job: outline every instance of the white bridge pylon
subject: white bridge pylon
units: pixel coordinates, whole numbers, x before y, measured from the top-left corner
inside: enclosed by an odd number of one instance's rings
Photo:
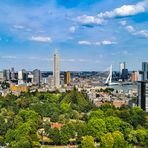
[[[112,64],[110,67],[109,74],[106,80],[105,84],[111,85],[112,83]]]

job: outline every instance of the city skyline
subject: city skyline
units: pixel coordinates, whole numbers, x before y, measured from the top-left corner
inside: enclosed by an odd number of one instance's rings
[[[61,56],[61,70],[68,71],[66,70],[75,71],[75,70],[82,71],[87,70],[100,71],[105,70],[113,63],[113,70],[119,70],[119,63],[125,61],[126,61],[128,70],[140,70],[142,61],[147,61],[148,53],[147,51],[148,45],[148,0],[140,0],[142,1],[133,0],[129,1],[125,0],[120,0],[116,3],[112,0],[88,0],[84,1],[76,0],[68,0],[66,3],[61,0],[38,0],[28,0],[27,2],[24,0],[11,0],[13,1],[6,0],[0,2],[0,52],[0,69],[7,69],[13,67],[18,70],[24,68],[29,70],[38,69],[49,71],[52,71],[52,58],[55,48],[58,48]]]

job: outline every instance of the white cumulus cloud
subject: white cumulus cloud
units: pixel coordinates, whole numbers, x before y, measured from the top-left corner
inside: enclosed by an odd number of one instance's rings
[[[84,25],[100,25],[104,23],[106,21],[104,20],[108,18],[123,17],[132,16],[140,13],[145,12],[148,10],[148,0],[145,0],[141,2],[136,3],[138,4],[132,5],[124,5],[118,8],[116,8],[110,11],[101,12],[98,14],[94,16],[86,15],[79,16],[74,20],[81,24]],[[122,26],[126,25],[126,21],[121,21],[123,22],[120,22]]]
[[[117,43],[109,40],[105,40],[100,43],[103,45],[110,45],[115,44]]]
[[[137,3],[138,4],[132,5],[124,5],[118,8],[115,8],[115,9],[111,11],[107,11],[103,13],[102,12],[97,15],[98,17],[102,18],[106,18],[121,17],[130,16],[135,15],[139,13],[145,12],[147,8],[148,2],[148,0],[145,0],[145,1]]]
[[[51,37],[45,36],[33,36],[29,39],[32,41],[41,42],[52,42],[52,41]]]
[[[101,41],[94,42],[86,41],[79,41],[78,44],[83,45],[98,45],[96,46],[105,45],[109,45],[118,44],[116,42],[109,40],[103,40]]]
[[[124,27],[126,28],[125,29],[130,33],[133,35],[141,37],[148,38],[148,30],[138,30],[133,27],[134,26],[129,25]]]
[[[136,32],[135,31],[134,35],[138,35],[142,37],[148,38],[148,30],[141,30]]]
[[[91,43],[92,42],[88,41],[82,40],[84,41],[78,41],[78,44],[83,45],[91,45]]]
[[[101,25],[104,21],[104,19],[94,16],[82,15],[83,16],[78,16],[76,19],[77,22],[84,25]]]

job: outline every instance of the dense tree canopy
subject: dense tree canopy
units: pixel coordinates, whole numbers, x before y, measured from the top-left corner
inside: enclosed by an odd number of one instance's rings
[[[34,92],[23,93],[18,97],[11,94],[4,97],[0,96],[0,145],[4,145],[9,144],[9,147],[16,148],[22,148],[40,147],[43,141],[47,144],[59,145],[76,144],[80,145],[81,148],[85,147],[92,148],[97,146],[95,145],[99,145],[103,148],[125,148],[131,147],[137,145],[143,147],[148,147],[148,115],[142,109],[138,107],[128,108],[129,107],[116,108],[108,102],[104,103],[104,105],[100,107],[95,107],[84,92],[79,92],[75,87],[73,90],[68,92],[64,93]],[[113,90],[106,90],[110,92]],[[44,121],[46,117],[47,121]],[[53,126],[54,123],[57,126]]]

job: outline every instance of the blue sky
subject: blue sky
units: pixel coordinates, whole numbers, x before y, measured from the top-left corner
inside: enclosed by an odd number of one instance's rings
[[[131,70],[136,70],[141,69],[141,61],[148,61],[148,0],[136,1],[138,0],[117,0],[115,3],[115,0],[5,0],[1,0],[0,4],[0,69],[14,67],[18,70],[24,68],[31,70],[37,68],[44,70],[52,70],[52,56],[55,49],[59,50],[61,57],[61,70],[104,70],[112,64],[113,64],[114,70],[118,70],[119,63],[123,61],[127,61],[127,67]]]

